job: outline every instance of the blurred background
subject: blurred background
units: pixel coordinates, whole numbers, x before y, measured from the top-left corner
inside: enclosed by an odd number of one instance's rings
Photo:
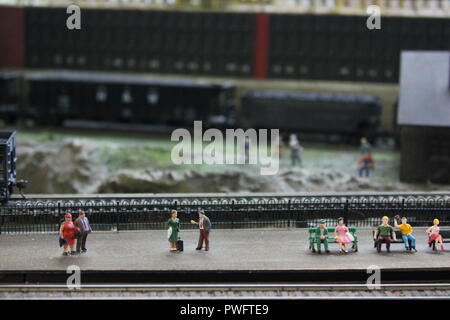
[[[17,131],[17,176],[30,181],[26,192],[35,193],[290,192],[448,190],[450,183],[450,0],[392,0],[388,1],[342,0],[226,0],[32,1],[0,0],[0,129]],[[282,139],[278,145],[281,158],[279,174],[261,177],[258,165],[173,165],[170,156],[174,143],[169,140],[174,128],[192,129],[194,120],[202,120],[205,128],[281,129]],[[81,29],[69,30],[65,23],[70,15],[65,10],[71,3],[81,7]],[[381,29],[369,29],[367,7],[372,4],[381,8]],[[8,155],[3,153],[0,162],[6,163]]]

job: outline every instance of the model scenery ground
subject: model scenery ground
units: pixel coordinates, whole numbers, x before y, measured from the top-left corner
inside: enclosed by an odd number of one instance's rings
[[[18,176],[29,181],[26,193],[163,193],[242,192],[270,192],[274,193],[293,192],[381,191],[448,190],[448,186],[425,184],[405,184],[399,182],[399,174],[400,156],[398,151],[391,147],[374,147],[373,154],[375,169],[369,178],[359,178],[357,174],[357,162],[360,156],[359,147],[350,145],[301,142],[305,149],[302,154],[303,166],[292,167],[288,148],[281,149],[280,166],[278,174],[271,176],[261,176],[259,165],[175,165],[171,159],[172,147],[178,142],[171,142],[169,134],[121,134],[60,130],[18,130],[17,138]]]

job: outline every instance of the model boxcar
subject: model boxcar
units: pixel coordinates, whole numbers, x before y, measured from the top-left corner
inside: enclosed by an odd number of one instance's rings
[[[241,95],[241,104],[240,117],[245,127],[264,128],[277,128],[287,131],[299,131],[303,133],[319,133],[327,135],[337,135],[351,139],[363,136],[371,137],[375,136],[381,123],[382,102],[377,97],[352,94],[336,94],[271,91],[252,91]]]
[[[38,124],[60,125],[69,120],[77,120],[116,123],[134,123],[148,125],[183,126],[192,126],[194,120],[203,120],[205,125],[216,126],[224,126],[228,124],[233,108],[234,85],[227,83],[220,83],[216,84],[193,80],[158,78],[140,75],[109,74],[90,72],[35,72],[26,74],[25,79],[29,89],[28,94],[28,102],[24,109],[23,116],[33,119]]]

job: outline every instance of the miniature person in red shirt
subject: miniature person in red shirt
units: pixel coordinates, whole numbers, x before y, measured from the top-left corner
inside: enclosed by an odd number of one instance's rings
[[[360,177],[364,176],[369,177],[370,171],[374,166],[374,161],[371,156],[371,152],[367,152],[362,155],[358,162],[359,175]]]
[[[64,256],[73,255],[76,253],[74,248],[75,240],[75,233],[76,229],[74,224],[72,220],[72,216],[69,212],[65,214],[65,218],[64,222],[62,222],[60,229],[60,237],[65,239],[63,254]],[[68,248],[70,248],[70,252],[69,253]]]

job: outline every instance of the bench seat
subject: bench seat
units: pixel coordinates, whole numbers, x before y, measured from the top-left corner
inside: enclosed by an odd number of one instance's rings
[[[309,228],[309,239],[308,237],[309,243],[309,248],[312,252],[315,247],[316,243],[316,228]],[[359,251],[358,250],[358,238],[356,234],[356,227],[353,227],[353,226],[348,228],[354,239],[352,247],[355,252]],[[339,243],[335,240],[334,231],[335,233],[335,228],[329,227],[330,228],[326,228],[328,232],[328,236],[327,239],[329,244],[335,243]]]
[[[450,229],[442,229],[441,228],[440,233],[443,238],[443,242],[446,243],[450,243]],[[396,238],[396,240],[391,240],[391,244],[404,244],[402,237],[401,231],[399,230],[395,230]],[[373,238],[375,235],[376,230],[373,230],[372,233]],[[376,247],[376,239],[373,239],[374,243],[374,247]]]

